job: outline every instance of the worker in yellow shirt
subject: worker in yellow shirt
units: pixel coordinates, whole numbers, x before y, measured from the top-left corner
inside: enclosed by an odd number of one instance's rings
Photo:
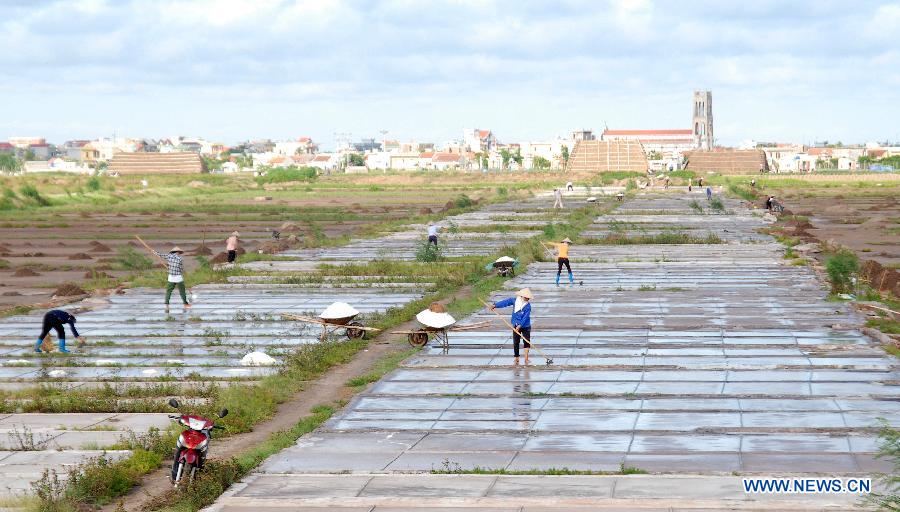
[[[558,270],[556,278],[556,284],[558,287],[563,266],[566,267],[570,284],[574,284],[574,277],[570,265],[568,255],[569,247],[572,242],[568,237],[558,243],[551,243],[548,245],[553,246],[556,251],[557,262],[558,264]]]

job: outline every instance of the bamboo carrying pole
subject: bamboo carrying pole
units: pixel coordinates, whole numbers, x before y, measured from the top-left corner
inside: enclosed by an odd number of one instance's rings
[[[135,237],[147,250],[153,256],[165,267],[168,268],[168,263],[154,250],[136,234]]]
[[[546,364],[549,365],[553,363],[553,359],[547,356],[533,343],[527,338],[503,316],[498,313],[493,309],[491,304],[489,304],[484,301],[479,299],[482,303],[490,311],[500,318],[510,329],[521,337],[524,341],[528,342],[531,346],[540,356],[545,358]]]

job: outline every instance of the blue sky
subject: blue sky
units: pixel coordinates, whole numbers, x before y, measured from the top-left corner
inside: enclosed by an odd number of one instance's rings
[[[712,89],[717,141],[734,145],[745,139],[809,142],[824,139],[848,142],[900,138],[900,2],[855,1],[685,0],[428,1],[256,0],[1,0],[0,7],[0,93],[0,140],[15,135],[43,135],[52,141],[108,135],[143,136],[200,135],[230,144],[251,137],[280,139],[308,135],[330,146],[337,131],[380,138],[379,130],[388,130],[388,137],[440,142],[460,137],[462,127],[492,128],[501,141],[549,138],[579,128],[689,128],[692,89]]]

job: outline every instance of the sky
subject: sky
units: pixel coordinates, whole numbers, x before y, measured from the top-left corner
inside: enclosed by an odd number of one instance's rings
[[[716,142],[734,146],[745,140],[794,142],[900,140],[900,1],[766,0],[383,0],[0,0],[0,138],[35,135],[54,142],[114,135],[134,137],[200,136],[228,144],[252,138],[291,139],[307,135],[329,147],[338,136],[367,137],[442,142],[461,138],[463,127],[491,128],[501,142],[549,139],[582,128],[653,129],[690,128],[692,90],[711,89]]]

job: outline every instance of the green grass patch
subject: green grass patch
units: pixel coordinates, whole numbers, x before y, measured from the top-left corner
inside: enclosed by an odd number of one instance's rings
[[[662,244],[722,244],[726,242],[716,234],[710,232],[703,236],[699,236],[682,232],[665,232],[657,234],[629,236],[625,234],[612,233],[602,238],[587,238],[580,241],[582,243],[598,245],[639,245]]]
[[[866,321],[866,326],[874,328],[886,334],[900,334],[900,322],[887,318],[871,318]]]

